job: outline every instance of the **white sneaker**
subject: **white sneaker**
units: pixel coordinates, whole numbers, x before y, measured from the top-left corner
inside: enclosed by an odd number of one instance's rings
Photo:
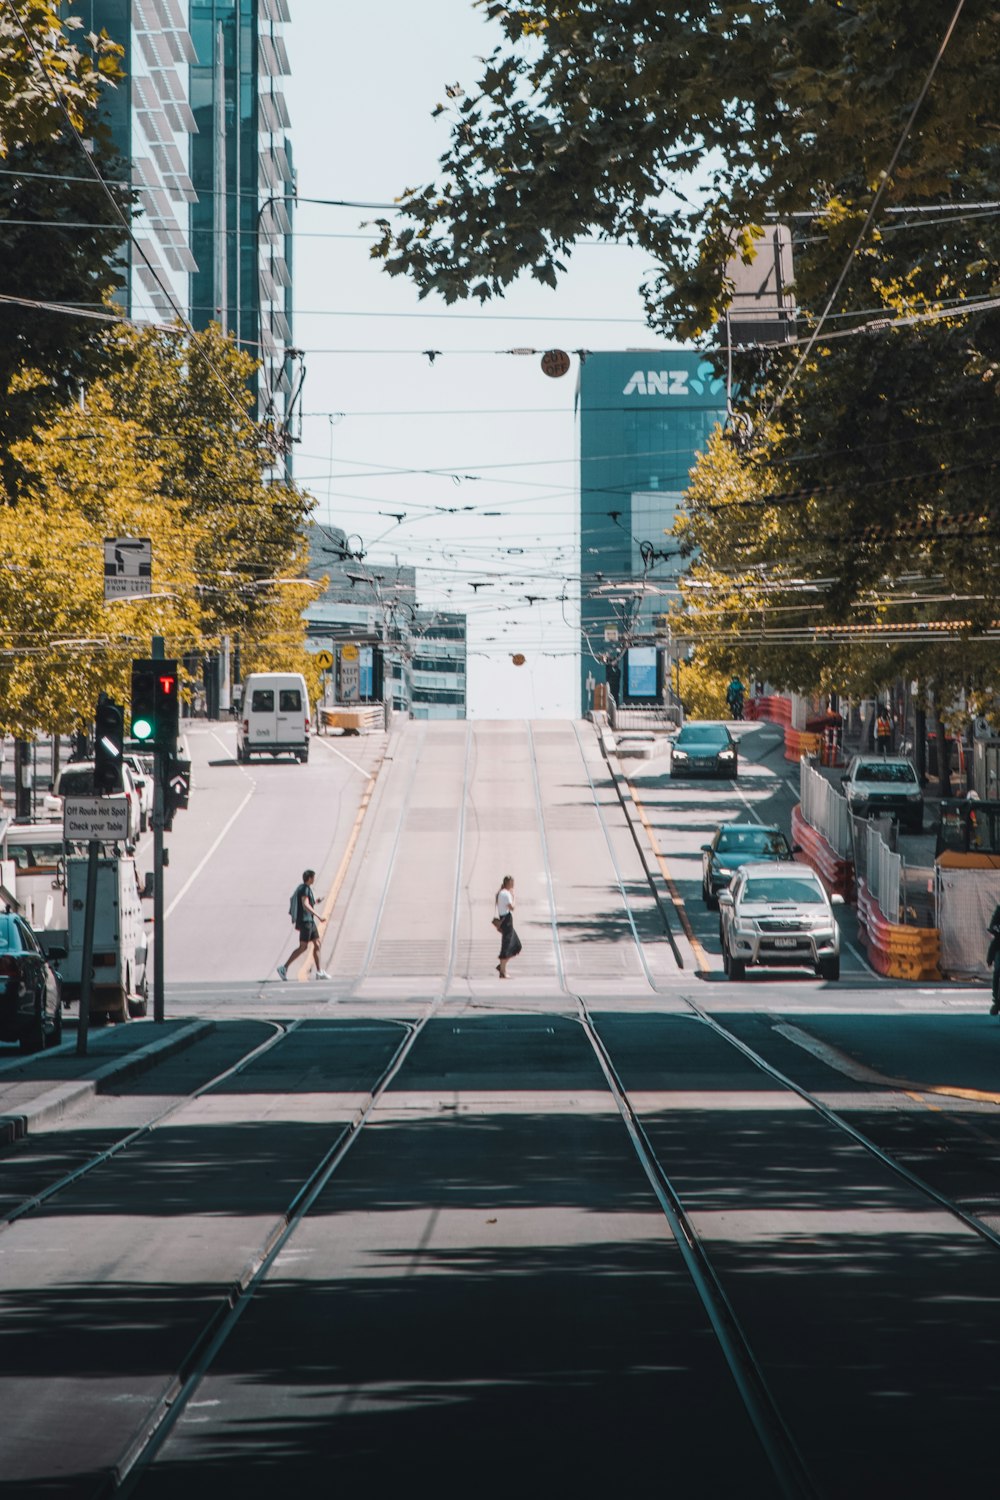
[[[282,981],[287,981],[287,970],[286,966],[282,964],[277,967],[277,974]]]
[[[331,977],[326,971],[320,969],[315,972],[315,978],[318,980],[325,980]]]

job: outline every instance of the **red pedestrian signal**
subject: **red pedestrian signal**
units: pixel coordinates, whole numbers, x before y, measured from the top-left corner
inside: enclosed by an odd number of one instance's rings
[[[179,704],[177,662],[159,659],[133,660],[132,679],[131,723],[133,738],[169,752],[175,749],[179,728]]]

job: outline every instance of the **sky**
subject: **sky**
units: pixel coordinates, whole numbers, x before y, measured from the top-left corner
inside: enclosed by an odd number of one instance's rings
[[[546,377],[536,356],[512,355],[507,349],[650,349],[659,343],[645,326],[638,287],[650,265],[646,256],[625,246],[587,243],[575,250],[567,275],[555,291],[524,281],[485,306],[420,298],[410,282],[388,276],[370,256],[373,211],[298,204],[295,217],[293,342],[306,354],[303,436],[294,454],[295,478],[318,502],[314,519],[349,532],[370,567],[393,561],[416,566],[419,604],[467,612],[469,628],[468,708],[476,718],[575,717],[578,711],[578,435],[573,411],[579,360],[561,380]],[[285,29],[292,75],[286,80],[299,197],[390,203],[403,189],[432,182],[449,139],[447,117],[430,118],[450,83],[471,87],[500,33],[469,0],[363,0],[291,0],[292,24]],[[546,596],[543,603],[527,604],[527,594]],[[432,363],[422,351],[441,350]]]

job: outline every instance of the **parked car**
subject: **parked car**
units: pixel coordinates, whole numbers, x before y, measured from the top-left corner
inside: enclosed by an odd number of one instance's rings
[[[892,815],[910,832],[919,833],[923,830],[923,794],[915,767],[911,761],[903,757],[859,755],[852,758],[842,780],[843,790],[852,812],[860,816]]]
[[[794,850],[779,827],[734,823],[722,825],[716,832],[711,842],[702,846],[702,894],[704,902],[710,909],[716,907],[718,892],[728,886],[737,870],[747,863],[767,861],[787,861],[793,858]]]
[[[840,935],[830,899],[817,874],[807,867],[799,864],[751,863],[742,867],[729,888],[719,892],[721,946],[724,970],[731,980],[742,981],[748,966],[784,967],[811,967],[823,980],[834,981],[840,977]],[[842,898],[834,895],[833,903],[842,903]]]
[[[39,1051],[49,1042],[56,1046],[62,1038],[62,1001],[60,977],[42,951],[31,929],[22,918],[12,913],[2,913],[0,917],[0,1041],[19,1043],[23,1051]]]
[[[714,722],[689,722],[683,726],[674,740],[671,751],[670,777],[704,774],[736,779],[738,775],[738,749],[736,741],[725,724]]]
[[[65,797],[91,797],[96,795],[94,784],[94,761],[74,761],[63,768],[52,792],[45,798],[45,808],[50,815],[61,817]],[[126,794],[128,809],[128,834],[127,843],[131,850],[137,843],[141,829],[141,807],[140,796],[135,784],[130,767],[124,762],[121,767],[121,784],[117,792]]]
[[[140,832],[145,832],[152,822],[154,787],[154,765],[152,756],[125,751],[124,759],[131,772],[140,800]]]

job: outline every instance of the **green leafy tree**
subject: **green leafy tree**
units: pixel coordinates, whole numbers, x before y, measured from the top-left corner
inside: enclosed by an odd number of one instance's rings
[[[120,214],[129,215],[132,193],[120,183],[126,170],[114,153],[102,112],[107,91],[121,76],[121,48],[104,35],[82,34],[80,21],[60,16],[58,7],[33,1],[16,5],[17,19],[5,4],[0,13],[0,292],[26,304],[59,303],[65,310],[6,301],[0,319],[0,466],[9,496],[15,499],[20,481],[9,450],[48,411],[53,411],[105,368],[104,323],[81,314],[103,312],[110,296],[122,285],[121,257],[124,234]],[[111,183],[106,192],[93,177],[90,163]],[[38,380],[20,379],[28,369],[38,372]]]

